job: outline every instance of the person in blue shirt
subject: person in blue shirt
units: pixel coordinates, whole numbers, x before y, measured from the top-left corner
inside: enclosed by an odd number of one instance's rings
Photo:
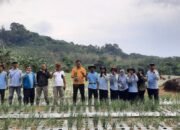
[[[134,68],[131,68],[127,69],[128,74],[127,78],[128,88],[129,88],[128,92],[129,92],[128,96],[130,101],[134,101],[137,100],[138,96],[138,88],[137,84],[138,80],[138,75],[137,77],[136,72]]]
[[[26,66],[26,71],[22,78],[23,89],[23,93],[24,97],[23,100],[25,105],[29,104],[29,102],[32,106],[34,103],[35,94],[35,90],[36,80],[35,75],[32,71],[31,67],[29,65],[27,68]]]
[[[95,71],[96,67],[93,65],[88,67],[89,71],[88,75],[87,73],[88,88],[88,98],[90,102],[92,100],[92,96],[94,96],[94,99],[97,100],[98,98],[98,92],[97,85],[98,79],[98,75]]]
[[[159,73],[156,68],[156,65],[154,64],[150,64],[149,67],[149,69],[146,76],[147,76],[148,87],[147,87],[149,99],[152,99],[154,96],[154,98],[157,102],[159,99],[159,92],[158,81],[160,78]]]
[[[4,71],[4,65],[0,65],[0,91],[1,101],[2,105],[4,103],[5,91],[7,87],[7,72]]]

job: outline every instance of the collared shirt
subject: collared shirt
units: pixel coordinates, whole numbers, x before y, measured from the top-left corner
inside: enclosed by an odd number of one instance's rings
[[[3,71],[0,73],[0,89],[6,89],[7,85],[7,72]]]
[[[128,75],[127,80],[129,91],[129,92],[136,93],[138,92],[137,81],[138,83],[138,78],[136,74],[130,76],[129,77]]]
[[[108,90],[108,86],[109,76],[108,74],[106,75],[101,76],[99,73],[98,77],[98,81],[99,89],[102,90]]]
[[[123,91],[128,89],[127,78],[128,77],[124,74],[125,75],[119,75],[118,80],[118,87],[119,91]]]
[[[156,70],[153,72],[149,70],[147,73],[147,76],[148,88],[153,89],[158,89],[159,88],[158,85],[158,81],[160,77],[158,71]]]
[[[115,74],[116,75],[110,74],[109,78],[110,82],[110,89],[113,90],[118,90],[118,76],[119,75]]]
[[[18,69],[13,69],[9,70],[10,86],[13,87],[18,87],[22,85],[22,71],[21,70],[17,68]]]
[[[27,89],[30,88],[34,88],[35,86],[35,81],[36,83],[35,79],[35,75],[32,71],[31,73],[25,73],[22,79],[23,79],[23,87]]]
[[[86,71],[84,67],[81,66],[80,68],[75,67],[72,69],[71,76],[73,79],[73,84],[84,84],[85,82]]]
[[[63,79],[65,76],[65,75],[64,71],[56,71],[53,75],[54,83],[54,87],[64,87],[64,83]]]
[[[90,71],[87,76],[87,79],[89,83],[88,86],[88,88],[93,89],[97,89],[97,88],[98,74],[95,72],[91,73]]]

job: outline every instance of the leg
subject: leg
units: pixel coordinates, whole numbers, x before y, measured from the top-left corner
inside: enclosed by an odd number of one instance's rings
[[[152,89],[149,89],[148,87],[148,96],[150,100],[152,100],[153,94]]]
[[[96,90],[98,89],[94,90],[94,96],[95,100],[98,100],[98,90]]]
[[[14,96],[14,87],[10,87],[9,90],[9,104],[12,105],[12,101]]]
[[[108,100],[108,90],[104,90],[104,100]]]
[[[30,90],[30,101],[31,105],[34,105],[35,92],[35,89],[33,88],[31,89]]]
[[[4,88],[3,90],[0,90],[1,92],[1,102],[3,105],[4,102],[5,92]]]
[[[27,91],[29,91],[27,89],[23,89],[23,94],[24,96],[23,101],[26,106],[28,103],[28,99],[29,101],[28,96],[29,96]]]
[[[83,103],[85,100],[85,87],[83,83],[81,86],[80,84],[79,90],[80,88],[81,100]]]
[[[46,85],[44,88],[43,86],[43,91],[45,100],[47,105],[49,105],[48,92],[48,87]]]
[[[21,103],[22,98],[21,95],[21,87],[17,87],[16,90],[17,95],[18,97],[18,101],[20,105]]]
[[[159,89],[155,89],[154,92],[154,98],[157,103],[159,100]]]
[[[76,103],[77,99],[78,86],[79,85],[73,85],[73,103]]]
[[[36,90],[36,105],[39,105],[39,103],[42,91],[42,87],[37,87]]]
[[[57,105],[58,103],[58,91],[57,87],[53,87],[53,91],[54,99],[54,105]]]
[[[60,87],[59,90],[60,103],[61,104],[65,103],[64,102],[64,88],[62,87]]]
[[[89,88],[88,91],[88,99],[91,100],[92,100],[93,90]]]
[[[103,90],[99,90],[99,98],[101,102],[103,99]]]

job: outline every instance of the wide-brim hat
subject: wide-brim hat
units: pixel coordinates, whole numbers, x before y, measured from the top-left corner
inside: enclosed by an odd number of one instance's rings
[[[133,71],[134,74],[136,71],[134,68],[129,68],[128,67],[127,72],[132,71]]]
[[[94,65],[89,65],[88,68],[89,69],[93,68],[96,69],[96,66]]]

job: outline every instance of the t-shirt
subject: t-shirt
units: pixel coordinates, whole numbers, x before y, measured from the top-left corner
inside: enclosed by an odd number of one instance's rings
[[[59,87],[57,86],[62,87],[64,86],[63,76],[64,78],[65,76],[65,75],[64,71],[57,71],[53,74],[54,82],[54,87]]]
[[[13,69],[9,70],[10,86],[11,87],[18,87],[22,85],[22,71],[19,69]]]
[[[88,86],[88,88],[93,89],[97,89],[97,88],[98,74],[95,72],[91,73],[90,71],[87,76],[87,79],[89,83]]]
[[[116,75],[110,74],[109,78],[110,82],[110,89],[112,90],[116,90],[114,91],[118,90],[118,76],[119,75],[115,74]]]
[[[7,72],[3,71],[0,73],[0,89],[6,89],[7,85]]]
[[[109,75],[105,75],[101,77],[100,73],[98,76],[98,81],[99,89],[102,90],[108,90],[108,85]]]
[[[128,89],[127,78],[128,77],[124,74],[125,75],[119,75],[118,82],[118,87],[119,91],[123,91]]]
[[[86,76],[86,72],[85,68],[81,67],[79,68],[75,67],[72,69],[71,76],[73,79],[73,84],[84,84],[85,82],[85,77],[83,76]]]
[[[147,73],[147,76],[148,88],[153,89],[158,89],[159,88],[158,85],[158,81],[160,77],[158,71],[156,70],[153,72],[149,70]]]
[[[138,78],[136,74],[132,75],[129,77],[128,75],[127,80],[129,91],[129,92],[136,93],[138,92],[138,89],[137,84]]]

